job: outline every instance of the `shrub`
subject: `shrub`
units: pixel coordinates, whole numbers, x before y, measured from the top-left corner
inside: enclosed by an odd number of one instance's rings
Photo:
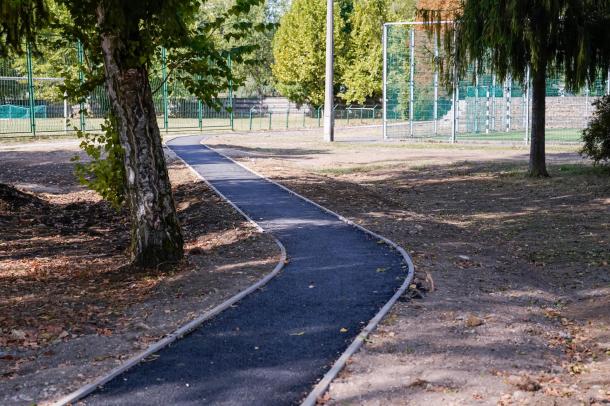
[[[595,164],[610,165],[610,96],[605,96],[593,103],[596,109],[588,126],[583,132],[582,137],[584,144],[580,152],[582,156],[586,156],[593,160]]]
[[[110,116],[102,126],[102,133],[89,133],[77,130],[77,135],[81,142],[80,146],[90,158],[89,162],[76,164],[75,173],[80,183],[97,192],[117,209],[121,207],[125,200],[125,191],[126,179],[124,165],[124,151],[120,144],[115,120]],[[78,161],[80,157],[76,156],[72,161]]]

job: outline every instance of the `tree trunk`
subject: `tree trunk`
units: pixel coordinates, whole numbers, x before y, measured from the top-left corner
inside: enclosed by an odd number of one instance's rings
[[[178,261],[183,255],[183,239],[177,217],[164,155],[146,65],[130,66],[122,60],[120,55],[126,45],[116,35],[101,33],[101,46],[104,59],[105,81],[113,113],[117,121],[120,142],[125,152],[125,164],[127,182],[126,193],[131,216],[131,257],[134,265],[146,267],[157,266],[162,263]],[[98,18],[103,21],[105,11],[98,7]]]
[[[533,72],[532,91],[532,115],[531,138],[529,165],[529,176],[534,177],[549,177],[546,167],[545,154],[545,125],[546,121],[545,117],[546,109],[546,65],[537,69]]]

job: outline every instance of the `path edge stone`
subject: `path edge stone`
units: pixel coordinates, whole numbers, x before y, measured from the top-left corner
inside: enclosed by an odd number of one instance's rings
[[[403,283],[389,300],[369,322],[365,328],[361,331],[324,376],[301,403],[300,406],[315,406],[317,402],[324,394],[328,389],[333,381],[345,366],[350,357],[357,352],[364,343],[369,334],[372,332],[391,309],[396,302],[406,291],[414,278],[414,266],[412,260],[406,251],[393,241],[359,225],[339,214],[317,203],[279,183],[272,180],[260,173],[235,160],[216,149],[206,144],[202,139],[201,144],[236,164],[297,197],[336,217],[342,221],[382,241],[399,252],[402,256],[404,261],[408,267],[408,273]]]
[[[164,143],[164,149],[167,154],[180,160],[200,179],[219,196],[228,203],[260,232],[270,235],[280,249],[280,259],[272,271],[254,284],[245,289],[193,320],[185,324],[162,339],[149,346],[106,374],[83,386],[58,400],[50,402],[41,402],[40,405],[59,406],[66,406],[71,405],[87,396],[99,388],[138,364],[151,355],[159,351],[192,332],[207,321],[265,285],[281,272],[287,261],[287,254],[284,245],[271,233],[264,230],[250,217],[226,197],[202,176],[197,172]]]

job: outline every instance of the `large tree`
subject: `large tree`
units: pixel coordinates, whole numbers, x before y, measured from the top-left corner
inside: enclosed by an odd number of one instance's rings
[[[243,63],[233,63],[232,68],[234,75],[243,79],[243,84],[237,89],[239,97],[261,97],[274,93],[272,68],[273,60],[272,41],[280,18],[288,7],[288,0],[265,0],[263,4],[253,7],[246,16],[232,16],[223,29],[216,32],[214,36],[218,47],[223,50],[238,45],[256,45],[256,49],[249,53]],[[244,19],[254,23],[268,26],[266,30],[253,31],[246,37],[228,44],[225,37],[230,33],[241,28],[232,28],[232,24]],[[223,13],[231,7],[231,3],[224,0],[209,0],[204,6],[202,14],[199,19],[208,19]]]
[[[545,129],[546,77],[549,72],[564,72],[567,88],[576,91],[588,82],[593,82],[600,73],[605,74],[610,64],[608,18],[609,2],[605,0],[461,0],[454,10],[421,9],[420,14],[427,21],[434,22],[453,16],[454,24],[435,25],[436,29],[444,32],[444,42],[449,59],[441,62],[447,82],[451,83],[453,74],[464,75],[469,67],[478,66],[480,71],[489,66],[501,81],[509,75],[515,80],[524,84],[527,70],[531,70],[532,92],[532,114],[529,174],[534,177],[548,177],[545,159]]]
[[[23,40],[28,41],[35,46],[39,30],[52,26],[65,41],[78,40],[83,45],[92,69],[87,72],[86,82],[74,91],[81,96],[96,86],[104,83],[110,100],[112,117],[123,152],[126,184],[125,195],[131,215],[132,233],[131,255],[133,263],[140,266],[152,266],[179,260],[183,254],[183,240],[175,209],[154,106],[149,74],[153,60],[158,57],[160,47],[166,48],[170,55],[170,64],[192,92],[210,104],[219,103],[214,97],[227,87],[232,75],[227,63],[228,50],[219,48],[213,39],[214,33],[224,28],[231,17],[248,14],[253,5],[259,4],[263,0],[237,0],[224,12],[205,22],[195,20],[205,0],[56,0],[71,16],[68,22],[53,18],[49,11],[49,0],[14,0],[7,3],[8,12],[2,7],[0,35],[4,41],[0,47],[0,52],[23,53]],[[230,42],[239,40],[254,27],[250,21],[238,19],[231,22],[231,31],[225,38]],[[240,45],[229,50],[238,62],[243,53],[253,50],[247,46]]]
[[[364,104],[369,99],[380,100],[382,91],[383,60],[382,43],[382,32],[384,23],[390,21],[404,21],[411,20],[415,13],[415,0],[403,0],[399,1],[385,0],[354,0],[354,9],[349,18],[351,28],[347,44],[347,53],[343,79],[345,91],[338,95],[348,103]]]
[[[279,92],[299,104],[306,103],[316,106],[322,105],[324,100],[325,42],[326,20],[326,0],[293,0],[290,8],[280,21],[280,25],[273,41],[273,49],[274,59],[273,72]],[[345,7],[345,1],[340,1],[334,6],[335,18],[335,82],[337,88],[341,82],[345,54],[346,34],[346,19],[341,15]]]
[[[381,97],[382,60],[381,37],[383,23],[389,21],[405,21],[413,18],[415,11],[415,0],[340,0],[335,6],[335,89],[337,95],[348,103],[363,103],[369,99],[377,99]],[[281,18],[279,29],[274,39],[274,52],[275,62],[273,71],[279,92],[298,103],[309,103],[317,106],[323,104],[325,64],[324,60],[325,0],[294,0],[288,12]]]

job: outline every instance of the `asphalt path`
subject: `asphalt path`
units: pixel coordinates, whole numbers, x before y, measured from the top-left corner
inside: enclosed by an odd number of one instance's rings
[[[359,332],[400,287],[407,274],[407,267],[400,253],[373,237],[251,172],[200,143],[202,136],[179,137],[167,144],[172,150],[227,198],[267,231],[274,234],[285,246],[289,260],[283,271],[265,286],[205,323],[189,335],[160,351],[153,360],[141,363],[116,378],[84,399],[86,405],[284,405],[298,404],[353,340]]]

